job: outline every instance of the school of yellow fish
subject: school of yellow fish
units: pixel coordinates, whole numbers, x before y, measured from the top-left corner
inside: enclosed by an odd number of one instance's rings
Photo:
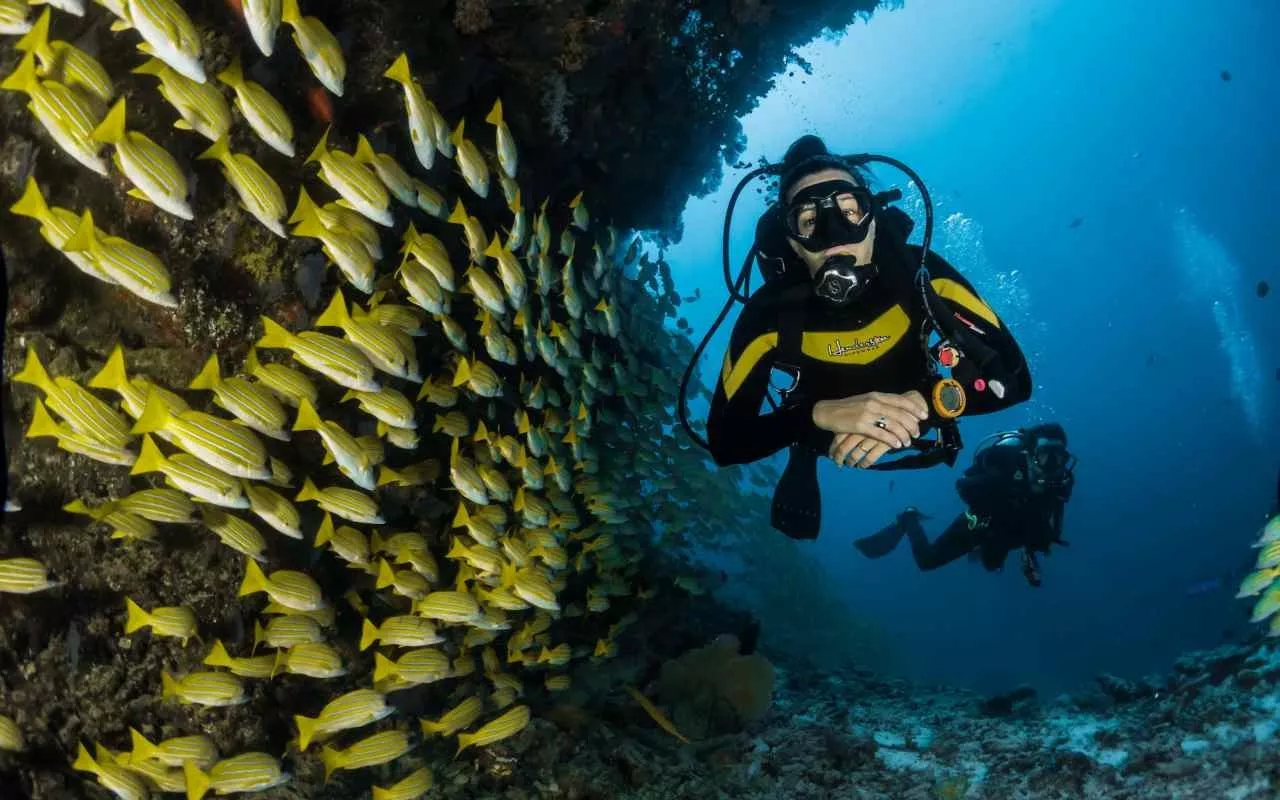
[[[289,673],[321,682],[357,672],[329,642],[339,598],[364,617],[360,650],[372,649],[371,686],[333,697],[315,717],[295,716],[298,750],[318,744],[325,775],[393,762],[426,737],[456,736],[458,752],[504,740],[530,724],[527,693],[566,691],[572,661],[614,657],[618,635],[637,617],[614,601],[652,596],[638,574],[642,538],[674,527],[714,526],[728,516],[691,523],[687,499],[713,486],[698,454],[672,434],[673,364],[679,355],[661,329],[680,301],[662,264],[666,293],[654,302],[658,271],[616,230],[596,224],[580,194],[559,210],[544,199],[531,215],[517,181],[518,153],[499,100],[484,121],[493,129],[487,153],[467,133],[463,119],[451,128],[417,82],[403,53],[384,72],[402,91],[409,145],[423,170],[451,159],[468,191],[483,201],[496,180],[505,198],[505,217],[486,224],[444,188],[429,185],[358,133],[347,153],[326,130],[305,158],[338,199],[321,204],[301,186],[291,211],[280,186],[252,157],[228,147],[234,118],[223,88],[254,135],[284,156],[295,156],[294,126],[278,101],[245,74],[238,59],[212,75],[202,61],[200,33],[175,0],[96,0],[116,16],[112,31],[140,36],[138,73],[159,79],[158,93],[178,114],[174,128],[203,136],[243,209],[276,235],[315,238],[348,286],[335,291],[311,330],[293,331],[263,316],[261,336],[235,372],[211,355],[187,386],[166,386],[128,370],[127,353],[118,345],[86,385],[48,372],[33,348],[14,379],[38,390],[26,436],[52,438],[61,450],[164,481],[105,503],[74,499],[65,506],[126,543],[157,541],[160,526],[200,523],[245,562],[238,595],[261,610],[251,650],[235,656],[222,641],[211,642],[201,668],[165,676],[155,691],[178,702],[214,707],[246,702],[246,683]],[[192,217],[185,171],[161,144],[128,127],[128,109],[106,70],[90,55],[52,36],[53,13],[92,14],[82,0],[49,0],[37,17],[25,0],[0,0],[0,34],[17,34],[21,60],[0,86],[27,94],[30,111],[62,153],[101,176],[109,174],[104,145],[135,196],[185,221]],[[264,790],[290,779],[276,756],[261,752],[219,754],[209,738],[197,734],[153,743],[134,730],[130,751],[81,747],[73,764],[121,799],[184,791],[188,797]],[[42,237],[81,271],[165,307],[179,304],[162,258],[98,227],[91,211],[52,206],[34,176],[10,211],[37,220]],[[341,97],[346,68],[338,41],[318,18],[302,15],[296,0],[243,0],[244,21],[257,48],[267,57],[283,21],[317,80]],[[462,701],[407,731],[403,724],[367,735],[350,733],[393,715],[387,694],[437,681],[463,681]],[[322,547],[353,569],[343,597],[328,596],[309,574],[273,564],[267,531]],[[436,485],[453,509],[443,532],[401,529],[384,519],[381,499],[397,489]],[[198,640],[200,622],[188,607],[143,605],[121,597],[125,633]],[[59,585],[39,560],[0,559],[0,592],[31,594]],[[372,795],[385,800],[419,797],[432,783],[424,767]],[[558,626],[584,617],[600,621],[594,645],[557,641]],[[24,737],[13,720],[0,714],[0,749],[22,750]],[[406,221],[396,266],[384,265],[383,240]],[[307,438],[323,447],[324,463],[301,463],[292,448]],[[422,370],[424,347],[447,353],[443,370]],[[305,525],[298,503],[317,505],[317,524]],[[585,588],[580,601],[560,602],[571,582]],[[469,254],[459,270],[444,235]]]

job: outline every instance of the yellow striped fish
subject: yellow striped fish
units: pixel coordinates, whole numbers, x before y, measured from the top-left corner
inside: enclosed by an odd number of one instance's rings
[[[0,593],[19,594],[30,594],[53,588],[61,584],[49,579],[47,568],[37,560],[29,558],[9,558],[0,560]]]
[[[352,236],[359,241],[374,261],[380,260],[383,255],[380,233],[376,225],[360,213],[348,207],[345,200],[340,199],[326,204],[319,209],[319,216],[322,224],[328,229]]]
[[[318,623],[309,617],[301,615],[272,616],[265,627],[259,622],[255,622],[254,631],[254,651],[263,644],[275,649],[288,649],[301,644],[319,642],[323,640],[323,634]]]
[[[329,543],[331,551],[350,564],[364,566],[370,563],[370,554],[368,541],[364,534],[358,530],[347,526],[339,526],[335,529],[331,515],[326,512],[317,531],[313,547],[319,548]]]
[[[244,208],[270,231],[281,238],[286,238],[283,220],[288,212],[283,192],[277,182],[249,155],[230,151],[228,137],[225,133],[207,149],[197,156],[197,160],[212,159],[219,161],[224,176],[234,189]]]
[[[370,299],[367,311],[353,303],[352,314],[358,320],[368,320],[385,327],[395,328],[412,337],[419,337],[427,335],[424,325],[425,317],[420,310],[410,306],[386,302],[386,292],[378,291]]]
[[[459,734],[458,739],[459,743],[458,754],[473,746],[484,746],[495,743],[521,732],[529,724],[531,716],[528,706],[516,706],[497,718],[484,725],[473,734]]]
[[[290,538],[299,539],[303,538],[300,526],[300,514],[290,501],[272,489],[244,480],[243,488],[252,512],[278,532]]]
[[[424,795],[432,787],[432,774],[429,768],[424,766],[416,770],[398,782],[389,787],[373,786],[372,791],[373,800],[416,800]]]
[[[364,242],[356,235],[338,225],[337,219],[316,205],[304,188],[300,186],[298,203],[288,221],[295,226],[292,232],[294,236],[320,239],[324,253],[339,269],[347,280],[358,289],[366,293],[374,291],[375,269],[373,257]],[[328,220],[334,225],[325,225]]]
[[[340,655],[329,645],[323,642],[302,642],[286,650],[278,650],[272,675],[282,672],[301,675],[319,679],[331,679],[347,674],[347,669],[343,666]]]
[[[14,214],[31,218],[39,222],[41,236],[83,272],[106,283],[115,283],[114,279],[100,269],[93,259],[83,252],[64,252],[61,247],[71,238],[79,224],[80,217],[66,208],[48,206],[34,178],[28,177],[22,195],[9,209]]]
[[[243,371],[261,383],[287,404],[296,408],[304,398],[314,406],[318,400],[318,392],[314,384],[306,375],[286,365],[275,363],[263,363],[258,359],[256,348],[250,348]]]
[[[120,761],[134,764],[145,761],[153,761],[168,767],[179,767],[187,761],[191,761],[201,768],[207,768],[217,761],[218,753],[215,745],[209,737],[202,735],[183,736],[164,740],[157,744],[150,741],[136,729],[130,728],[131,743],[132,751]]]
[[[142,489],[116,501],[115,506],[121,510],[127,511],[154,522],[183,524],[195,522],[196,507],[183,493],[169,488]]]
[[[376,484],[372,460],[369,454],[357,439],[336,423],[329,421],[321,420],[310,402],[302,401],[299,406],[297,419],[293,427],[293,431],[313,431],[319,434],[328,456],[338,464],[340,471],[360,487],[369,490],[375,489]]]
[[[477,471],[474,463],[460,453],[459,446],[460,439],[454,439],[452,447],[450,463],[450,478],[455,489],[465,498],[478,505],[486,505],[490,502],[487,491]]]
[[[257,679],[267,679],[273,677],[275,657],[270,655],[245,657],[234,657],[230,655],[220,640],[215,640],[214,644],[202,663],[207,666],[225,667],[233,674],[241,677]],[[208,764],[201,764],[202,768],[207,768]]]
[[[52,378],[41,362],[33,346],[29,344],[23,369],[12,376],[14,381],[35,386],[44,393],[47,407],[62,418],[72,430],[102,444],[120,448],[125,447],[131,440],[128,422],[120,413],[73,380],[63,376]]]
[[[63,252],[84,254],[94,262],[99,270],[114,282],[141,298],[164,307],[175,308],[178,302],[171,293],[171,278],[166,266],[156,255],[119,237],[104,235],[95,227],[91,211],[85,210],[75,232],[63,245]]]
[[[244,16],[252,38],[264,56],[271,57],[274,47],[274,41],[282,16],[282,0],[243,0],[242,5]]]
[[[514,139],[504,120],[501,100],[497,99],[485,121],[495,126],[496,150],[500,165],[507,178],[515,179],[518,165],[518,154]]]
[[[225,544],[232,549],[257,561],[266,563],[266,541],[258,530],[250,523],[238,517],[229,514],[217,508],[203,508],[201,511],[203,523]]]
[[[351,522],[370,524],[383,524],[384,520],[379,513],[376,500],[358,491],[339,487],[318,488],[308,477],[296,499],[300,502],[315,501],[322,509]]]
[[[361,409],[373,417],[391,426],[412,429],[417,427],[413,406],[403,394],[387,386],[379,391],[372,393],[349,390],[342,396],[342,401],[356,400]]]
[[[374,377],[374,368],[362,351],[353,345],[338,338],[312,331],[293,334],[269,318],[262,317],[265,332],[263,337],[256,342],[256,347],[288,349],[299,362],[321,373],[343,387],[363,391],[377,391],[380,387]]]
[[[519,308],[524,305],[527,294],[527,283],[523,268],[508,246],[501,245],[495,233],[485,253],[496,260],[500,279],[512,308]]]
[[[488,272],[478,265],[472,264],[468,269],[465,275],[469,291],[485,309],[500,317],[504,315],[506,310],[506,302],[501,288],[498,283]]]
[[[248,560],[246,564],[245,576],[236,596],[241,597],[261,592],[265,592],[272,601],[293,611],[307,612],[328,608],[318,584],[307,573],[285,570],[272,572],[268,577],[254,560]]]
[[[483,711],[483,705],[479,697],[470,696],[435,721],[424,719],[419,720],[423,735],[431,735],[450,736],[459,731],[472,725],[480,716]]]
[[[291,776],[283,771],[278,760],[266,753],[250,752],[217,762],[206,774],[192,762],[184,762],[183,767],[186,780],[188,800],[201,800],[208,791],[212,790],[221,795],[243,792],[259,792],[282,785],[290,780]]]
[[[556,692],[565,691],[571,688],[571,678],[567,675],[548,675],[543,684],[548,692]]]
[[[235,423],[201,412],[189,410],[171,414],[160,399],[149,396],[147,403],[131,431],[137,434],[167,431],[173,434],[178,445],[207,464],[232,476],[264,481],[271,477],[267,451],[262,443],[252,431]]]
[[[122,96],[111,108],[104,119],[90,134],[95,140],[113,145],[115,149],[114,158],[116,165],[136,188],[129,191],[130,196],[148,201],[160,208],[185,220],[193,220],[193,213],[187,200],[188,188],[185,174],[171,154],[144,134],[126,129],[125,100]]]
[[[321,757],[325,772],[326,782],[336,770],[351,770],[388,763],[407,753],[411,747],[408,733],[398,730],[386,730],[372,735],[342,751],[326,745],[322,750]]]
[[[448,623],[466,624],[478,619],[482,614],[475,597],[468,592],[452,591],[437,591],[429,594],[414,604],[414,612],[422,617]]]
[[[237,376],[223,378],[216,353],[210,357],[201,370],[186,387],[193,390],[211,390],[214,394],[214,404],[230,413],[247,426],[273,439],[288,441],[290,437],[285,427],[287,423],[287,416],[283,407],[267,389]]]
[[[559,611],[560,607],[556,597],[555,589],[545,577],[535,569],[529,568],[518,570],[512,567],[504,572],[502,584],[504,588],[510,588],[518,596],[535,607],[550,611]]]
[[[430,587],[426,579],[413,570],[394,570],[386,560],[379,560],[375,588],[379,590],[390,587],[394,593],[412,600],[418,600],[425,596]]]
[[[383,646],[410,647],[423,647],[445,641],[428,619],[412,615],[398,615],[386,618],[380,625],[375,625],[367,619],[363,621],[360,649],[365,651],[376,642],[380,642]]]
[[[160,80],[159,93],[178,113],[180,118],[173,125],[180,130],[191,130],[211,141],[216,141],[229,133],[232,125],[231,112],[223,96],[216,86],[210,82],[197,82],[175,70],[167,64],[156,58],[151,58],[131,71],[135,74],[152,75]]]
[[[446,221],[462,226],[470,255],[473,264],[482,266],[487,260],[485,253],[487,241],[484,229],[479,220],[468,214],[460,198]]]
[[[374,682],[378,683],[389,678],[397,678],[409,685],[421,685],[443,680],[451,675],[452,669],[449,659],[443,652],[428,647],[409,651],[394,662],[380,653],[375,653]]]
[[[125,0],[123,4],[128,16],[112,24],[112,31],[119,31],[134,27],[146,42],[148,54],[157,57],[183,75],[199,83],[206,82],[206,75],[201,62],[201,39],[198,31],[187,14],[175,0]]]
[[[0,0],[0,35],[20,35],[28,33],[32,28],[32,24],[27,18],[29,6],[26,0]]]
[[[96,101],[74,89],[56,81],[49,80],[41,81],[37,78],[35,54],[28,52],[22,59],[14,71],[0,83],[0,89],[24,92],[30,97],[28,108],[61,149],[90,170],[105,177],[108,173],[106,161],[99,156],[100,144],[92,139],[91,134],[97,122]]]
[[[144,436],[142,446],[130,474],[135,475],[151,472],[162,472],[172,486],[185,492],[199,500],[229,508],[248,508],[250,503],[243,493],[241,482],[223,472],[207,465],[195,457],[185,453],[179,453],[167,459],[160,451],[150,436]]]
[[[171,413],[177,413],[189,409],[186,401],[178,395],[153,383],[144,376],[136,376],[131,379],[127,375],[122,348],[118,343],[113,349],[102,369],[89,380],[88,387],[107,389],[120,395],[122,407],[135,420],[142,415],[149,395],[154,393]],[[171,435],[165,432],[161,432],[162,437],[169,441]]]
[[[97,759],[100,763],[108,759],[114,760],[118,765],[133,773],[146,779],[150,789],[162,792],[186,793],[186,782],[181,768],[171,768],[155,761],[141,760],[134,764],[129,753],[115,753],[97,744]]]
[[[50,22],[51,16],[50,11],[47,7],[40,15],[27,33],[15,43],[15,49],[24,52],[34,52],[39,63],[39,77],[56,81],[70,87],[83,91],[104,104],[110,102],[115,93],[109,74],[96,59],[78,48],[64,41],[49,39]]]
[[[457,438],[464,437],[470,433],[470,421],[464,412],[455,410],[444,414],[438,414],[432,428],[433,433],[443,432],[450,437]]]
[[[325,132],[304,163],[319,163],[321,179],[341,195],[353,208],[373,221],[389,227],[393,224],[390,208],[390,198],[387,190],[375,173],[350,154],[329,148],[327,142],[331,126]]]
[[[357,161],[372,168],[387,189],[403,204],[412,208],[417,206],[417,195],[412,179],[392,156],[374,151],[366,137],[362,133],[358,138],[356,150],[354,156]]]
[[[343,293],[339,288],[334,294],[328,307],[315,321],[315,327],[336,327],[342,330],[347,340],[359,348],[375,367],[394,376],[420,382],[422,378],[418,373],[416,348],[411,337],[399,330],[378,325],[374,323],[357,321],[350,316]]]
[[[317,17],[301,15],[297,0],[283,0],[281,19],[293,28],[293,39],[315,77],[331,92],[339,97],[343,96],[343,83],[346,71],[346,66],[339,42],[329,29]]]
[[[397,277],[414,304],[436,316],[449,314],[450,300],[431,271],[417,261],[406,256],[397,271]]]
[[[457,155],[456,160],[460,173],[471,190],[481,198],[487,198],[490,178],[489,168],[487,163],[474,143],[464,137],[465,120],[461,120],[455,129],[450,139],[456,150]]]
[[[428,550],[422,549],[400,548],[397,552],[395,564],[400,565],[407,565],[430,583],[439,582],[439,567],[433,555]]]
[[[357,689],[340,696],[324,706],[316,717],[312,718],[299,715],[294,717],[299,733],[299,748],[305,751],[318,734],[327,734],[362,727],[385,718],[394,712],[394,708],[386,704],[384,695],[371,689]]]
[[[336,620],[336,611],[331,607],[326,607],[319,609],[303,611],[289,608],[275,601],[270,601],[263,609],[262,613],[268,615],[303,615],[311,618],[324,628],[332,628]]]
[[[404,91],[404,103],[408,120],[410,136],[416,157],[424,169],[430,171],[434,164],[438,138],[436,134],[437,129],[444,126],[437,109],[427,98],[419,82],[414,79],[405,53],[401,53],[384,73],[384,76],[400,84]]]
[[[99,784],[120,800],[148,800],[149,791],[145,780],[112,760],[105,759],[95,760],[82,743],[78,749],[78,754],[73,764],[73,769],[90,773],[96,776]]]
[[[413,182],[415,187],[417,199],[417,206],[431,216],[441,219],[446,219],[449,212],[443,195],[434,188],[422,181],[414,178]]]
[[[422,385],[416,399],[418,401],[426,400],[432,404],[444,408],[451,408],[456,405],[458,396],[456,389],[444,383],[436,383],[433,378],[428,378]]]
[[[26,438],[53,437],[56,441],[59,448],[72,453],[83,455],[103,463],[126,466],[134,464],[137,456],[130,450],[101,442],[93,437],[78,433],[67,426],[57,424],[52,418],[41,401],[36,399],[31,423],[25,434]]]
[[[421,486],[434,483],[440,473],[438,462],[429,459],[395,470],[384,466],[380,468],[377,481],[377,486],[392,485],[403,487]]]
[[[469,389],[479,396],[488,398],[499,397],[503,393],[501,380],[495,371],[488,365],[478,359],[469,360],[464,356],[459,359],[452,383],[455,387],[466,385]]]
[[[216,75],[217,79],[233,89],[236,97],[235,105],[261,140],[280,153],[291,158],[296,154],[292,140],[294,132],[292,122],[283,107],[263,86],[244,77],[239,58],[235,57],[226,69]]]
[[[439,238],[429,233],[419,232],[411,222],[403,237],[400,252],[413,259],[431,272],[436,281],[442,289],[452,292],[456,290],[456,282],[455,273],[446,248]]]
[[[126,598],[126,615],[125,634],[131,634],[145,627],[150,627],[154,635],[179,638],[185,646],[188,639],[197,635],[197,622],[193,611],[185,607],[156,607],[149,611],[145,610],[130,598]]]
[[[375,428],[379,436],[384,436],[389,444],[395,447],[406,450],[416,450],[420,441],[416,429],[407,429],[389,426],[382,422],[378,422]]]
[[[247,701],[243,684],[239,679],[230,673],[214,672],[193,672],[180,679],[175,679],[167,670],[162,672],[162,699],[175,698],[185,704],[194,704],[215,707],[241,704]]]

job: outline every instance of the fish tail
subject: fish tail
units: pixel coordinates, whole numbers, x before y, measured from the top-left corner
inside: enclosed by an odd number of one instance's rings
[[[375,588],[379,590],[393,585],[395,581],[394,572],[386,559],[379,559],[379,563],[376,583]]]
[[[282,4],[281,15],[282,22],[295,26],[301,21],[302,17],[297,0],[283,0]]]
[[[406,53],[402,52],[393,62],[391,66],[383,73],[384,77],[388,78],[406,87],[410,86],[413,79]]]
[[[286,656],[286,651],[282,649],[276,651],[276,655],[274,661],[270,677],[274,679],[281,669],[285,664]]]
[[[62,510],[76,514],[90,516],[95,516],[94,512],[80,499],[76,499],[62,506]]]
[[[304,478],[304,483],[299,493],[295,499],[300,502],[305,501],[315,500],[319,498],[320,494],[317,488],[310,478]]]
[[[350,324],[351,320],[342,290],[338,289],[334,294],[328,306],[314,322],[314,327],[335,327],[344,329]]]
[[[73,763],[73,769],[79,771],[83,771],[97,774],[101,771],[98,765],[90,754],[86,747],[81,743],[78,748],[78,752],[77,757]]]
[[[166,459],[150,436],[144,434],[140,452],[130,472],[131,476],[153,472],[162,471],[166,463]]]
[[[53,60],[49,45],[50,11],[47,7],[32,26],[30,30],[19,39],[14,45],[15,49],[21,52],[34,52],[46,63]]]
[[[256,354],[256,348],[252,346],[249,350],[244,363],[244,372],[249,375],[254,376],[260,371],[261,365]]]
[[[49,414],[42,401],[37,398],[35,405],[32,421],[26,433],[26,438],[52,437],[60,438],[63,432]]]
[[[126,618],[125,633],[128,634],[133,633],[152,624],[152,618],[150,614],[130,598],[126,598],[127,620]]]
[[[213,353],[209,358],[201,370],[188,385],[188,389],[197,390],[213,390],[222,382],[217,354]]]
[[[98,242],[92,214],[89,210],[85,210],[73,234],[62,246],[63,252],[71,252],[92,251],[98,246]]]
[[[34,347],[29,344],[27,350],[27,357],[22,370],[12,376],[13,380],[35,386],[41,390],[46,396],[56,393],[56,388],[46,369],[41,362]]]
[[[467,222],[468,216],[460,198],[456,202],[453,210],[447,219],[448,222],[459,224],[463,224]]]
[[[298,201],[293,212],[288,221],[291,224],[298,224],[293,233],[297,236],[301,236],[317,238],[322,236],[326,232],[319,218],[318,208],[307,193],[304,188],[300,188]]]
[[[358,138],[357,147],[354,156],[358,162],[368,164],[373,164],[377,158],[367,138],[361,133]]]
[[[449,137],[451,142],[456,146],[461,146],[464,139],[465,119],[462,119]]]
[[[331,515],[327,512],[325,512],[321,523],[317,531],[313,547],[318,548],[327,543],[331,540],[334,534],[334,527]]]
[[[206,149],[197,156],[197,160],[217,160],[221,161],[230,155],[229,140],[228,134],[223,134]]]
[[[377,683],[396,674],[397,670],[395,663],[380,653],[375,653],[375,665],[373,675],[374,682]]]
[[[149,760],[154,758],[158,750],[157,746],[151,742],[142,734],[134,728],[130,728],[130,732],[132,747],[130,758],[130,762],[137,762]]]
[[[233,89],[243,85],[244,79],[240,59],[237,55],[224,70],[216,74],[217,80],[233,88]]]
[[[260,621],[255,621],[254,628],[254,637],[253,652],[256,653],[261,644],[266,640],[267,633]]]
[[[292,428],[293,432],[306,431],[320,431],[323,427],[323,422],[312,404],[307,398],[304,397],[299,399],[298,413],[295,423]]]
[[[268,590],[268,581],[260,566],[254,559],[247,559],[245,574],[236,596],[241,597]]]
[[[185,760],[182,765],[186,784],[187,800],[201,800],[210,788],[211,778],[204,772],[192,760]]]
[[[291,349],[293,342],[293,334],[270,318],[263,316],[262,321],[264,328],[264,335],[256,342],[255,347]]]
[[[222,642],[216,639],[213,644],[210,652],[202,662],[204,665],[231,668],[233,665],[233,661]]]
[[[0,82],[0,89],[23,92],[29,95],[39,90],[34,52],[27,52],[12,73]]]
[[[465,504],[460,501],[452,523],[452,527],[462,527],[467,525],[470,520],[470,516],[465,508]]]
[[[126,117],[125,98],[121,96],[112,106],[100,124],[90,133],[90,138],[96,141],[108,143],[116,143],[124,140],[126,129]]]
[[[471,734],[459,734],[458,739],[459,746],[454,758],[458,758],[462,753],[462,752],[473,744],[475,740],[475,735]]]
[[[324,779],[327,784],[333,772],[340,768],[340,753],[332,747],[326,745],[322,748],[321,755],[325,775]]]
[[[148,59],[140,65],[131,70],[132,74],[150,75],[159,77],[164,75],[169,68],[164,62],[157,58],[152,57]]]
[[[500,582],[500,586],[506,590],[514,586],[517,572],[515,565],[510,563],[505,563],[501,569]]]
[[[362,632],[360,646],[361,651],[368,649],[379,637],[379,632],[377,627],[370,621],[367,618],[362,621]]]
[[[167,408],[155,390],[149,392],[143,411],[136,421],[131,431],[134,434],[151,433],[171,429],[172,425],[172,419]]]
[[[570,201],[569,208],[574,209],[578,207],[582,203],[583,199],[583,192],[580,191],[574,198]]]
[[[472,375],[470,367],[465,357],[461,357],[458,364],[452,384],[455,387],[461,386],[469,381]]]
[[[122,348],[118,343],[113,349],[102,369],[91,378],[87,385],[92,388],[101,388],[119,392],[127,388],[128,382]]]
[[[9,209],[12,213],[36,219],[44,224],[50,219],[50,212],[47,204],[34,178],[28,176],[22,195]]]
[[[375,785],[372,789],[372,800],[391,800],[394,796],[390,790]]]
[[[299,739],[299,749],[305,751],[309,745],[316,732],[319,718],[310,718],[299,715],[294,716],[295,723],[298,729]]]
[[[484,255],[495,258],[501,255],[501,245],[496,233],[492,237],[491,241],[484,251]]]
[[[327,138],[331,130],[332,126],[328,126],[322,135],[316,146],[304,162],[306,164],[320,161],[327,152]]]
[[[485,120],[488,123],[498,126],[503,125],[503,112],[501,98],[495,100],[495,104]]]
[[[162,699],[169,699],[178,696],[178,686],[177,682],[167,670],[162,672]]]
[[[376,483],[377,487],[400,482],[402,478],[401,474],[391,468],[381,465]]]
[[[523,485],[517,489],[517,490],[514,502],[513,503],[513,510],[518,511],[524,510],[525,506],[525,495]]]

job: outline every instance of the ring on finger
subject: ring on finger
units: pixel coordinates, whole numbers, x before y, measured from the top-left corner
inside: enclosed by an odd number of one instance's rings
[[[885,416],[881,416],[874,421],[874,426],[883,430],[887,428],[887,420]]]

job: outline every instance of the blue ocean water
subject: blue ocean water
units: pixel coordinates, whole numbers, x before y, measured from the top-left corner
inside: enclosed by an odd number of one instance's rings
[[[968,449],[955,469],[877,475],[823,466],[824,524],[819,541],[802,546],[828,570],[850,608],[882,625],[897,648],[905,677],[994,691],[1029,682],[1043,693],[1072,689],[1103,670],[1130,677],[1165,668],[1179,653],[1248,633],[1248,604],[1233,598],[1235,585],[1252,561],[1249,544],[1273,502],[1280,455],[1280,296],[1256,296],[1258,281],[1280,286],[1274,253],[1280,160],[1272,128],[1280,113],[1280,55],[1266,37],[1280,22],[1280,5],[1234,0],[1213,5],[1147,0],[909,0],[798,51],[811,70],[793,68],[743,121],[747,161],[776,160],[796,136],[817,132],[838,152],[879,151],[909,162],[928,181],[938,213],[935,247],[965,273],[1014,330],[1029,358],[1036,387],[1032,401],[1000,414],[967,420],[962,431],[971,446],[989,433],[1052,418],[1065,424],[1080,465],[1064,532],[1070,544],[1045,561],[1043,588],[1028,588],[1016,566],[994,575],[962,560],[934,573],[919,574],[906,547],[879,562],[863,561],[850,546],[852,539],[878,529],[909,503],[934,516],[925,528],[935,536],[961,508],[952,484],[973,453]],[[688,203],[683,240],[666,251],[683,294],[699,289],[704,299],[683,309],[699,336],[709,327],[725,295],[720,275],[720,231],[728,196],[743,171],[728,169],[720,191]],[[735,219],[732,259],[736,271],[766,198],[749,190]],[[714,384],[730,324],[708,348],[703,379]],[[902,176],[881,170],[883,184],[906,186]]]

